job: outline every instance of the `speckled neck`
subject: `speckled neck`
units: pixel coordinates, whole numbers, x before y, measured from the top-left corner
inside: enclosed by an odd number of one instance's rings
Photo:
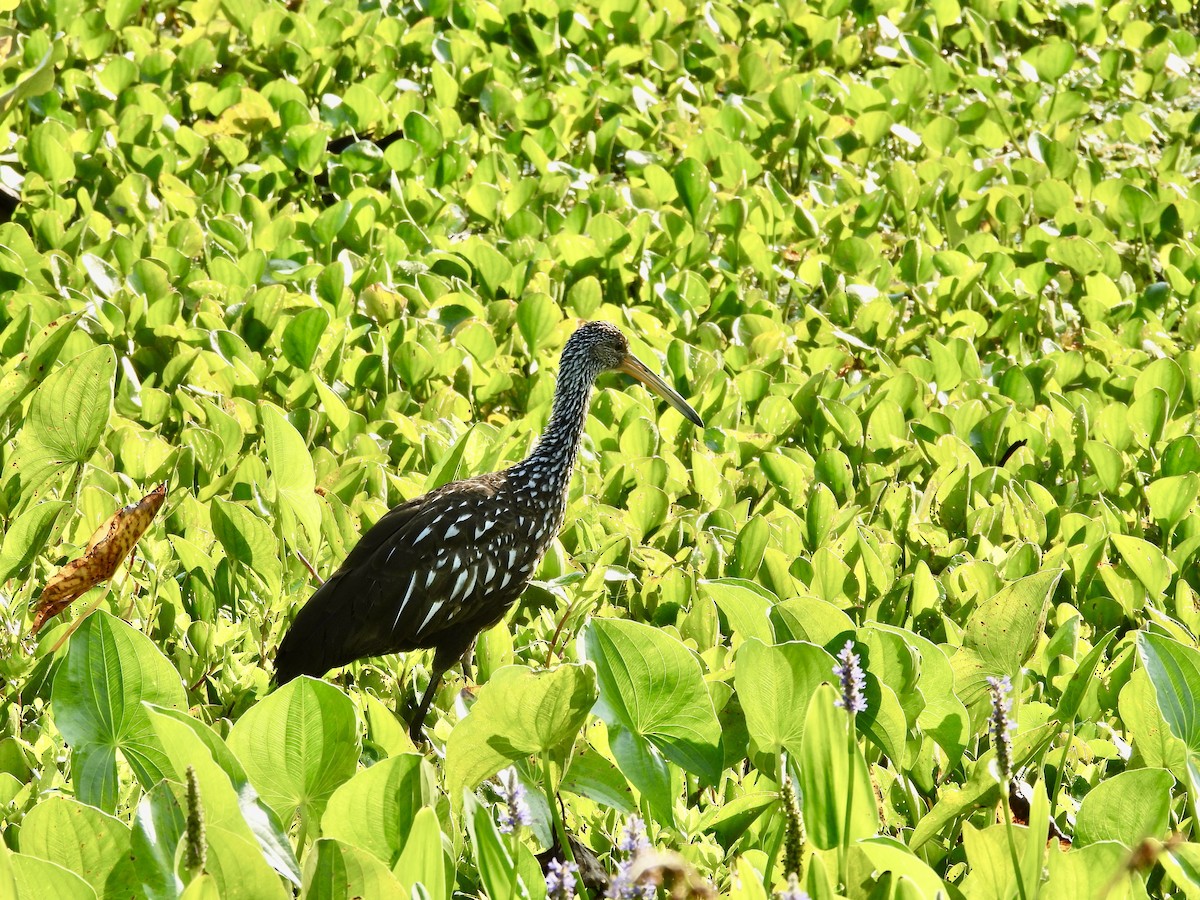
[[[570,344],[564,351],[553,401],[551,418],[536,446],[527,458],[513,468],[512,475],[520,482],[524,482],[533,494],[565,495],[576,460],[589,406],[591,391],[599,370],[583,353],[573,353]]]

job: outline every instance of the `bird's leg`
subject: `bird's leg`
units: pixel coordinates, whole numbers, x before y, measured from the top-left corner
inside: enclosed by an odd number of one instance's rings
[[[428,742],[423,730],[424,722],[440,684],[445,669],[435,667],[427,687],[419,703],[417,711],[410,723],[409,730],[410,737],[415,744],[420,745]]]
[[[476,645],[476,640],[473,639],[461,657],[461,667],[465,682],[472,682],[475,680],[473,674],[473,669],[471,661]]]

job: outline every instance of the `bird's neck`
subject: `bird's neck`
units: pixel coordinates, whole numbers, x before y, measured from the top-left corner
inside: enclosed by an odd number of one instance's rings
[[[515,467],[515,474],[522,476],[531,491],[539,493],[565,494],[577,457],[588,410],[592,387],[597,373],[581,367],[567,365],[564,359],[554,397],[551,418],[536,446],[529,456]]]

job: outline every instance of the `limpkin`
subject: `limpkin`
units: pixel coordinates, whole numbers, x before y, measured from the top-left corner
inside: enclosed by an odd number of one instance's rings
[[[630,375],[660,395],[696,426],[703,426],[701,418],[675,390],[630,353],[627,338],[612,324],[597,321],[584,323],[569,338],[563,350],[549,424],[530,455],[509,469],[452,482],[393,508],[369,529],[335,573],[313,595],[299,612],[279,647],[275,662],[277,681],[282,684],[302,674],[320,677],[329,670],[366,657],[420,649],[434,649],[431,677],[409,729],[414,741],[421,741],[423,723],[445,670],[467,654],[479,632],[499,622],[517,600],[563,522],[569,482],[578,452],[594,381],[601,372],[613,369]]]

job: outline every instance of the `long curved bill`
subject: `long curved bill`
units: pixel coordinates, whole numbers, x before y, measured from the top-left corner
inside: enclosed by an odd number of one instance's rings
[[[618,367],[618,371],[624,372],[645,385],[663,398],[686,418],[699,427],[704,427],[703,421],[696,411],[690,406],[682,396],[671,387],[658,375],[651,370],[643,363],[631,354],[627,354],[622,364]]]

